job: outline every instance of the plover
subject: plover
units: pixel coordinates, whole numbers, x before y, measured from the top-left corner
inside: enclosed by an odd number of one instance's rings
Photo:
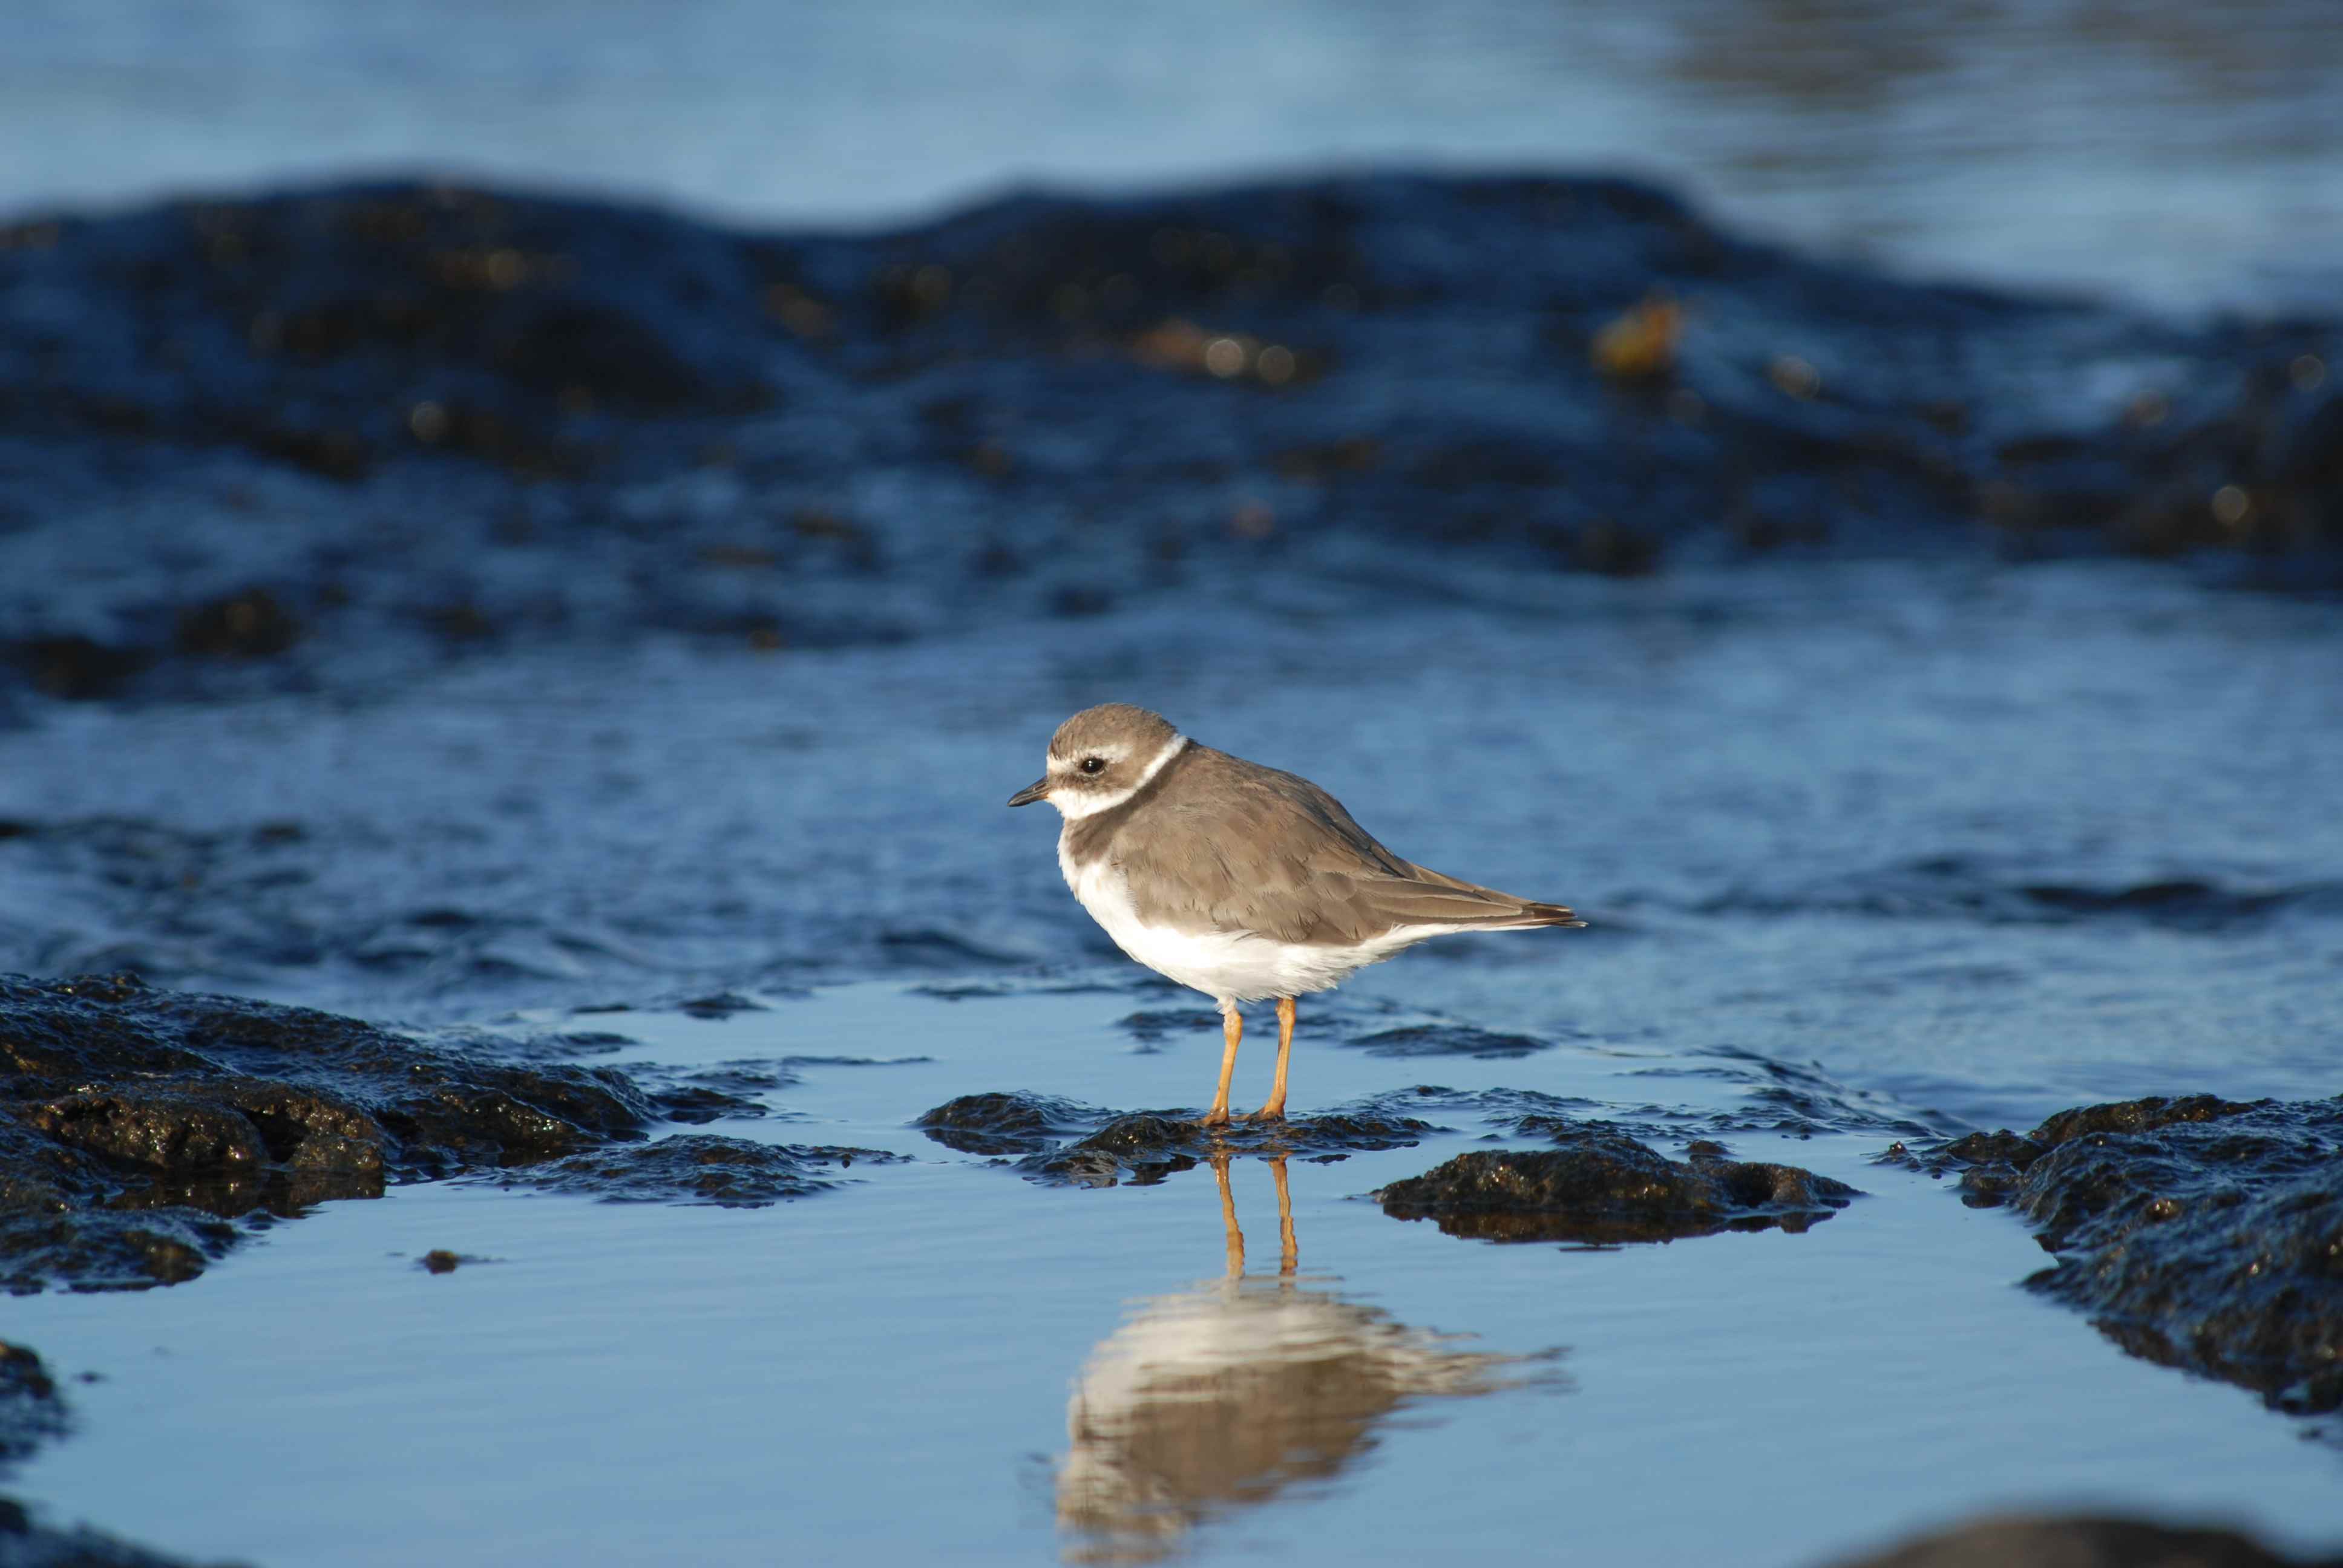
[[[1216,1000],[1223,1020],[1224,1053],[1208,1124],[1227,1123],[1230,1084],[1243,1029],[1239,1003],[1276,998],[1280,1045],[1272,1091],[1256,1118],[1282,1118],[1298,995],[1332,989],[1355,970],[1429,938],[1460,931],[1584,926],[1573,910],[1456,879],[1397,857],[1359,827],[1339,802],[1309,780],[1195,743],[1155,712],[1119,702],[1090,708],[1064,721],[1051,739],[1044,777],[1008,799],[1011,808],[1046,799],[1062,813],[1059,864],[1077,899],[1129,957]]]

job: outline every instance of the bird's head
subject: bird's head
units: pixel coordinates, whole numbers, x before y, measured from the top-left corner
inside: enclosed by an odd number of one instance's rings
[[[1112,809],[1131,798],[1187,743],[1185,737],[1160,715],[1131,705],[1116,703],[1092,707],[1074,715],[1058,728],[1048,749],[1044,776],[1011,797],[1006,804],[1017,807],[1046,799],[1071,820]]]

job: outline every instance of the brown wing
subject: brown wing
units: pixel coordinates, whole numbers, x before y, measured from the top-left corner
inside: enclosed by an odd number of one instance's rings
[[[1569,910],[1470,884],[1405,861],[1370,836],[1331,795],[1308,780],[1192,744],[1159,775],[1158,783],[1179,787],[1150,790],[1123,821],[1091,819],[1112,834],[1110,851],[1124,867],[1141,920],[1184,930],[1247,930],[1291,942],[1357,943],[1400,925],[1451,925],[1458,928],[1581,924]]]

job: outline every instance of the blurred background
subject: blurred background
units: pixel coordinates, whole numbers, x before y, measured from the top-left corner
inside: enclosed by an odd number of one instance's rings
[[[1658,177],[1737,228],[1930,276],[2086,287],[2177,306],[2314,303],[2343,285],[2343,41],[2325,0],[2221,0],[2208,5],[2048,0],[1569,3],[1290,0],[1106,9],[1065,0],[993,5],[733,0],[422,0],[392,7],[347,0],[19,0],[0,63],[0,209],[101,208],[174,192],[226,192],[390,169],[654,200],[701,215],[758,224],[899,224],[1029,181],[1100,189],[1353,166],[1597,167]]]
[[[190,1051],[286,1002],[424,1033],[499,1122],[515,1065],[674,1090],[611,1160],[685,1150],[683,1184],[625,1186],[596,1152],[557,1195],[516,1164],[338,1201],[90,1181],[77,1233],[174,1222],[189,1237],[168,1292],[50,1291],[10,1309],[73,1402],[0,1456],[49,1517],[251,1562],[767,1561],[864,1545],[874,1561],[1436,1561],[1558,1537],[1602,1563],[1814,1564],[1977,1511],[2070,1509],[2229,1521],[2304,1551],[2343,1541],[2330,1334],[2317,1392],[2284,1368],[2111,1327],[2016,1288],[2045,1261],[2029,1231],[1884,1151],[2157,1093],[2274,1100],[2328,1181],[2343,1013],[2343,31],[2335,0],[1212,1],[1143,7],[1062,0],[13,0],[0,18],[0,970],[210,991]],[[1114,1191],[1077,1191],[920,1129],[930,1107],[998,1096],[1032,1150],[1210,1089],[1214,1017],[1125,960],[1065,890],[1044,814],[1002,809],[1069,712],[1118,699],[1155,706],[1200,740],[1316,779],[1402,855],[1581,910],[1587,930],[1431,944],[1304,1005],[1295,1108],[1442,1121],[1216,1186],[1188,1143]],[[1524,1107],[1614,1121],[1670,1159],[1710,1136],[1870,1194],[1817,1223],[1615,1247],[1482,1244],[1358,1201],[1471,1144],[1544,1139]],[[87,1030],[68,1084],[0,1084],[0,1190],[45,1195],[65,1154],[33,1099],[153,1076],[105,984],[22,1004]],[[0,1248],[11,1282],[143,1286],[39,1208]],[[242,1125],[244,1089],[192,1069],[125,1138]],[[855,1161],[839,1179],[732,1200],[705,1168],[749,1154]],[[1297,1231],[1311,1284],[1244,1274],[1240,1209],[1260,1274]],[[331,1061],[272,1062],[327,1094],[351,1085]]]

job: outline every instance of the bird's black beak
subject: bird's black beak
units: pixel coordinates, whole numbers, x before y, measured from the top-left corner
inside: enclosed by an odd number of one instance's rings
[[[1050,789],[1050,780],[1045,777],[1013,794],[1007,801],[1007,805],[1012,808],[1024,806],[1046,799]]]

